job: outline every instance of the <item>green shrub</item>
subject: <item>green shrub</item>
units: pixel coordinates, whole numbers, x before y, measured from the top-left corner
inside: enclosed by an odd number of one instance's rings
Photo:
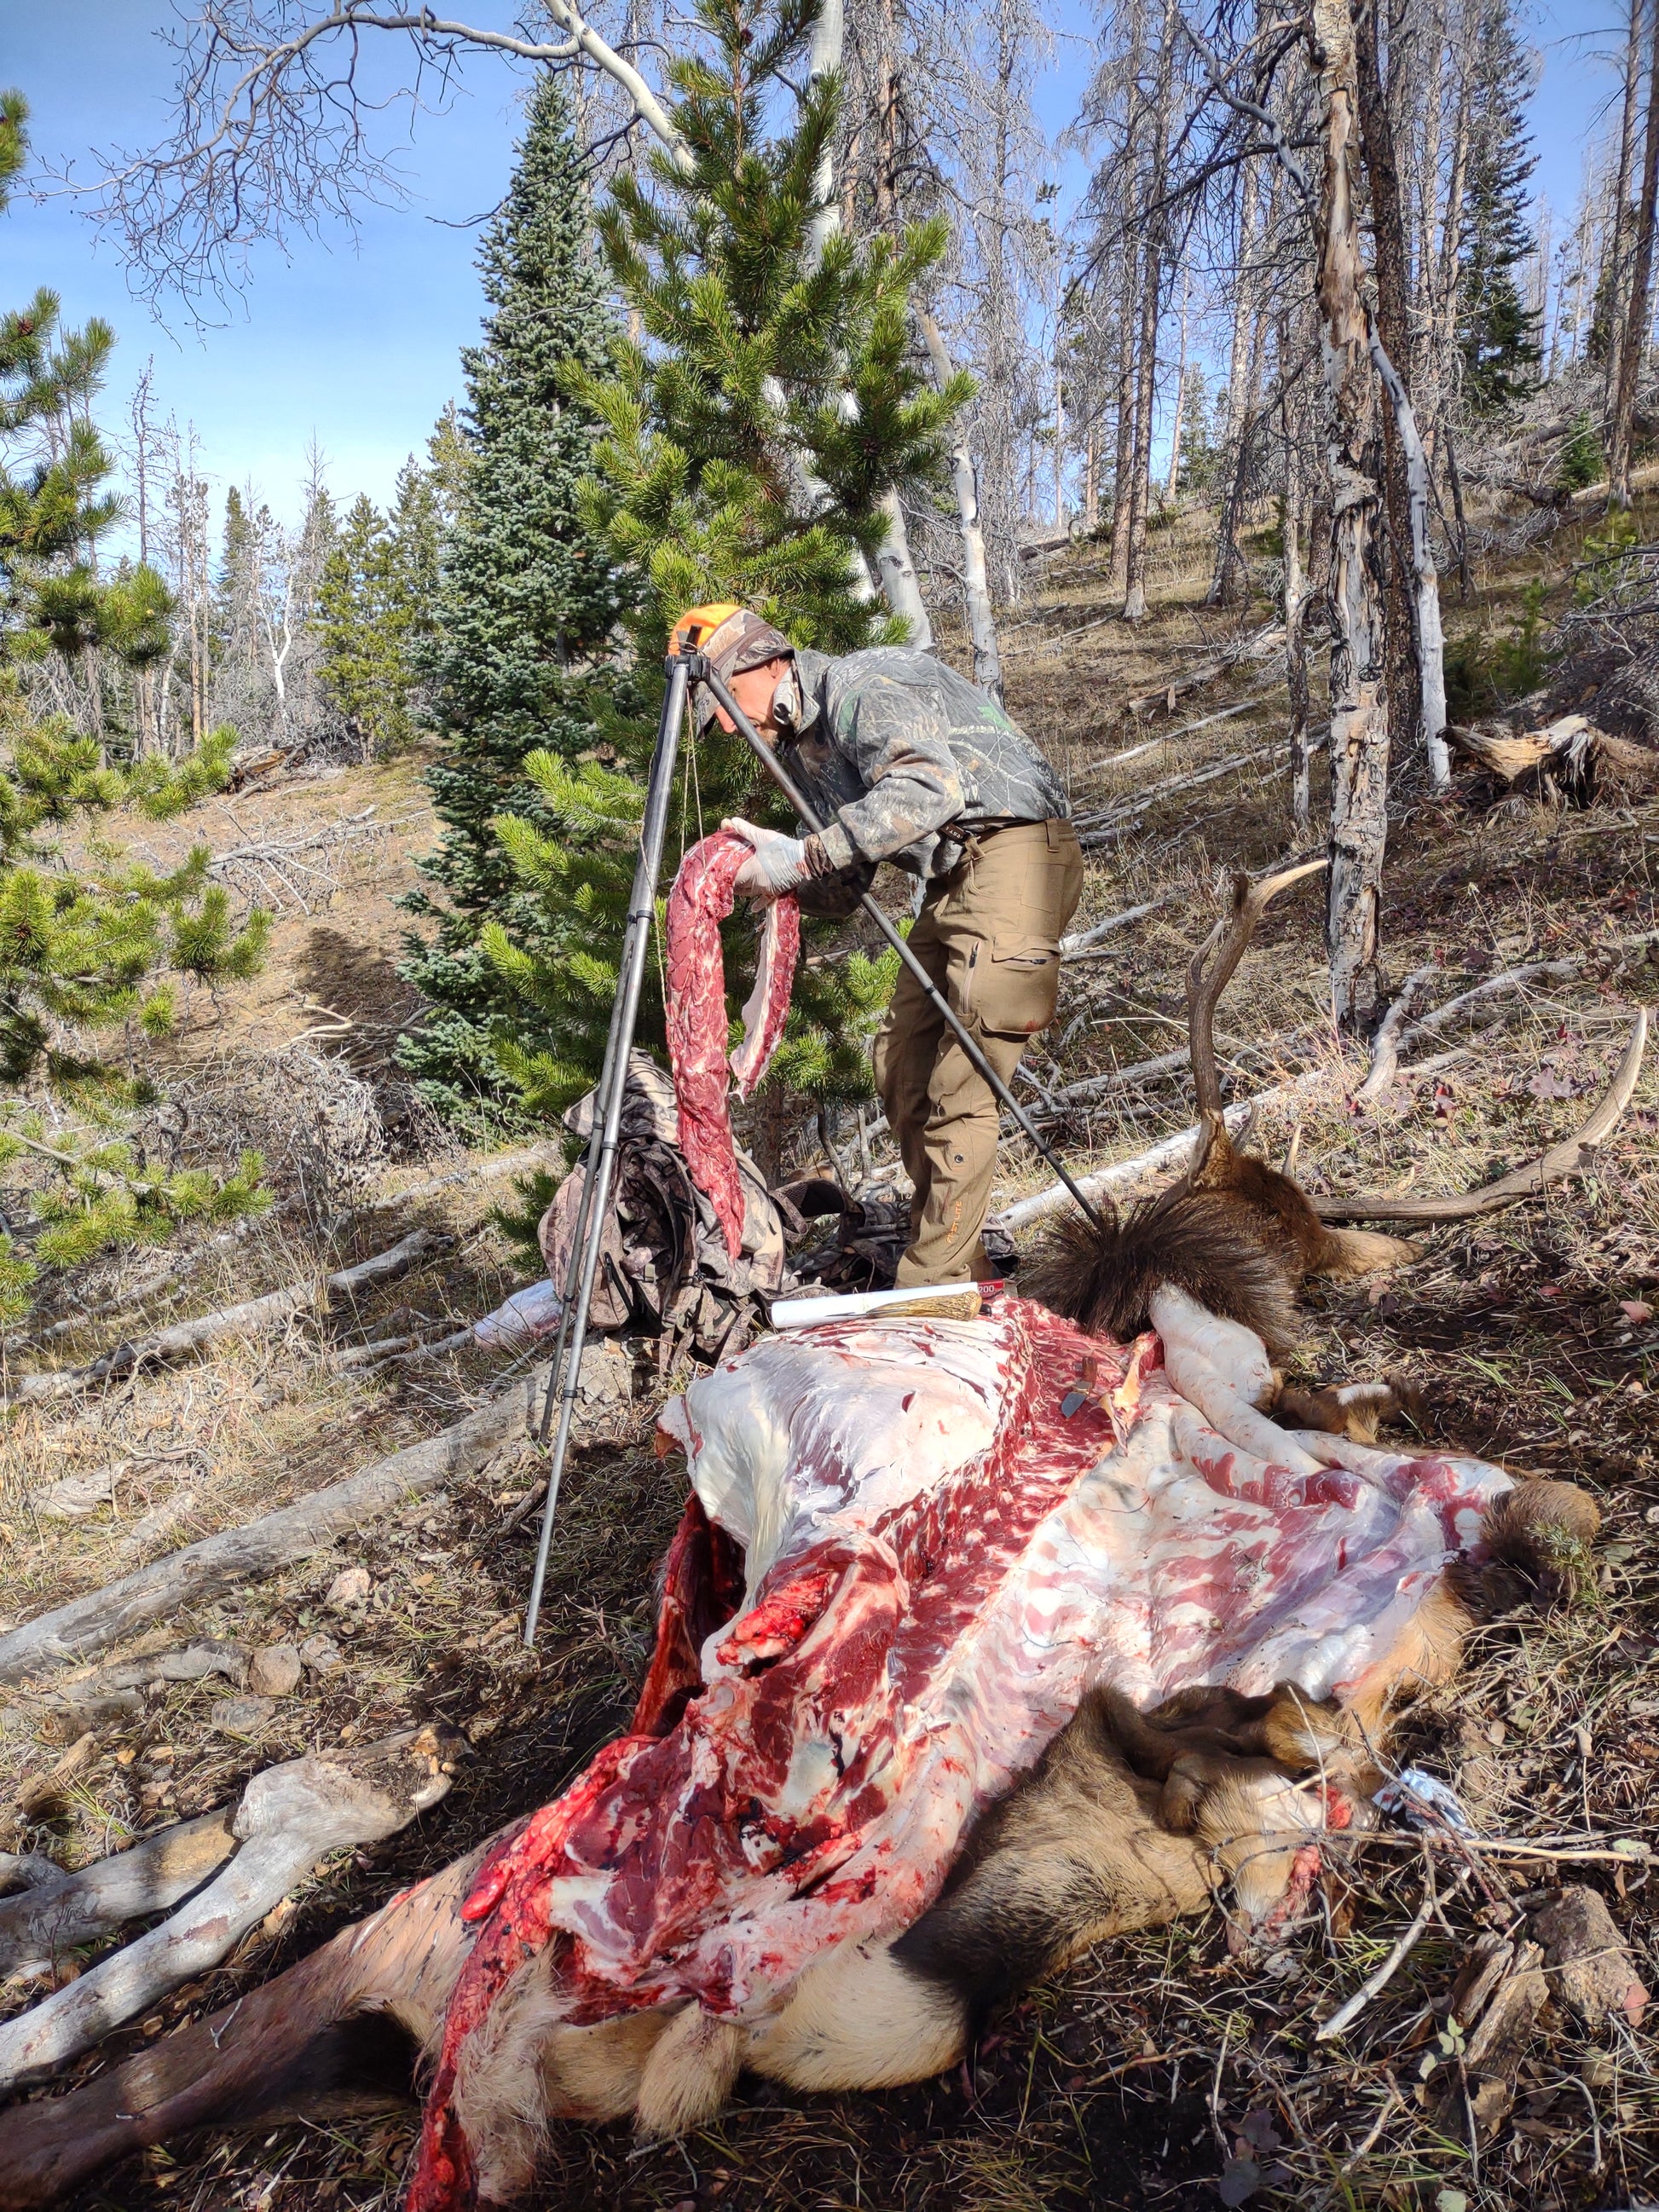
[[[1583,489],[1602,480],[1606,472],[1602,443],[1589,412],[1582,410],[1560,454],[1557,474],[1559,484],[1571,491]]]

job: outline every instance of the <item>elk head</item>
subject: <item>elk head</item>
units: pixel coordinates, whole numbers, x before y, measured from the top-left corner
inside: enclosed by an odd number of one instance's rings
[[[1334,1224],[1352,1221],[1434,1222],[1467,1218],[1513,1202],[1571,1171],[1613,1129],[1634,1090],[1646,1038],[1646,1016],[1639,1012],[1626,1054],[1607,1094],[1580,1130],[1522,1168],[1479,1190],[1445,1197],[1393,1198],[1370,1194],[1313,1199],[1291,1176],[1241,1149],[1226,1128],[1213,1043],[1214,1009],[1273,897],[1328,864],[1321,858],[1253,883],[1241,874],[1233,879],[1231,911],[1194,957],[1187,975],[1190,1055],[1199,1114],[1199,1139],[1192,1163],[1176,1183],[1121,1215],[1109,1206],[1103,1227],[1069,1215],[1044,1239],[1022,1273],[1023,1287],[1050,1307],[1084,1325],[1127,1340],[1147,1326],[1147,1302],[1160,1283],[1174,1283],[1212,1311],[1251,1328],[1277,1356],[1294,1347],[1297,1294],[1311,1274],[1352,1278],[1399,1266],[1416,1257],[1416,1247],[1397,1237]]]

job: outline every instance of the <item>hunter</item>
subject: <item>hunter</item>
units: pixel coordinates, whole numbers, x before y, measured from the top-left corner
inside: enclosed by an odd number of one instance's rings
[[[724,823],[754,848],[734,886],[754,901],[793,893],[808,915],[848,915],[885,860],[919,879],[921,900],[908,945],[1006,1085],[1030,1039],[1047,1027],[1056,1009],[1060,937],[1080,900],[1084,868],[1067,799],[1049,763],[1011,719],[953,668],[919,649],[884,646],[835,657],[795,645],[756,612],[727,604],[690,611],[675,627],[671,646],[700,649],[824,820],[823,833],[798,837],[736,819]],[[994,1174],[1000,1113],[995,1096],[910,972],[902,969],[872,1055],[876,1085],[913,1188],[911,1240],[896,1272],[899,1286],[982,1279],[996,1273],[981,1241]],[[701,712],[733,726],[704,696]]]

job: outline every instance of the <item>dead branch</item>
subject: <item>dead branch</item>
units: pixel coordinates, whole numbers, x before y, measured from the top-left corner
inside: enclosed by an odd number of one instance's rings
[[[1174,677],[1151,692],[1127,702],[1127,713],[1136,715],[1152,711],[1161,706],[1172,712],[1175,700],[1188,691],[1205,686],[1245,659],[1264,660],[1285,644],[1284,625],[1271,623],[1224,649],[1216,658],[1182,676]]]
[[[418,1228],[386,1251],[319,1279],[310,1279],[247,1302],[180,1322],[147,1339],[122,1344],[83,1369],[23,1376],[11,1388],[10,1402],[38,1402],[67,1396],[147,1366],[169,1363],[228,1336],[251,1337],[268,1333],[298,1313],[326,1307],[337,1298],[353,1299],[361,1291],[397,1277],[441,1246],[442,1239],[431,1231]]]
[[[1437,971],[1432,963],[1415,970],[1406,980],[1381,1024],[1373,1040],[1371,1066],[1364,1081],[1354,1095],[1357,1103],[1370,1103],[1384,1092],[1397,1073],[1401,1033],[1418,995]]]
[[[1099,813],[1076,817],[1081,844],[1087,850],[1104,842],[1114,832],[1131,825],[1169,797],[1211,783],[1221,778],[1273,758],[1280,749],[1276,742],[1161,784],[1143,796]],[[1309,746],[1310,758],[1323,749],[1323,739]]]
[[[538,1392],[546,1377],[544,1364],[456,1424],[261,1519],[197,1542],[22,1625],[0,1639],[0,1681],[11,1682],[103,1651],[148,1624],[323,1547],[337,1535],[366,1524],[388,1509],[471,1474],[506,1443],[533,1426],[540,1411]]]
[[[1162,745],[1170,745],[1188,736],[1219,722],[1245,714],[1285,687],[1281,681],[1262,688],[1247,698],[1117,754],[1109,755],[1084,764],[1081,774],[1093,773],[1120,763]]]
[[[1425,1893],[1419,1911],[1384,1960],[1340,2007],[1315,2031],[1315,2043],[1327,2042],[1340,2035],[1365,2007],[1384,1988],[1407,1958],[1439,1908],[1431,1870],[1432,1860],[1425,1860]]]
[[[382,1839],[442,1797],[450,1787],[453,1747],[428,1728],[391,1737],[360,1753],[311,1754],[264,1771],[250,1780],[230,1826],[239,1848],[222,1873],[170,1918],[0,2027],[0,2090],[11,2090],[64,2064],[182,1983],[213,1966],[319,1863],[334,1852]]]
[[[1170,893],[1107,917],[1079,932],[1073,933],[1060,939],[1060,956],[1062,965],[1081,958],[1109,957],[1104,954],[1091,954],[1085,950],[1121,928],[1172,902],[1175,895]]]
[[[235,1846],[228,1809],[222,1809],[173,1825],[76,1874],[64,1875],[0,1904],[0,1976],[42,1970],[74,1947],[97,1940],[131,1920],[169,1910],[197,1888],[224,1863]]]

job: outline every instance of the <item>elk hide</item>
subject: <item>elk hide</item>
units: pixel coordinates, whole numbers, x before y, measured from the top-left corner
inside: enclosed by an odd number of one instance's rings
[[[1479,1549],[1483,1511],[1510,1479],[1469,1458],[1401,1455],[1323,1435],[1290,1435],[1258,1411],[1271,1382],[1260,1340],[1168,1287],[1154,1294],[1154,1333],[1120,1347],[1017,1298],[997,1297],[977,1320],[844,1321],[769,1337],[694,1383],[662,1413],[661,1436],[686,1452],[693,1491],[669,1560],[656,1653],[629,1733],[605,1748],[565,1796],[532,1815],[491,1850],[464,1910],[478,1935],[449,2004],[411,2206],[429,2212],[472,2201],[474,2166],[453,2097],[462,2051],[517,1969],[551,1944],[563,2017],[576,2024],[688,1999],[718,2018],[760,2021],[827,1948],[902,1929],[930,1904],[973,1817],[1032,1764],[1092,1684],[1109,1680],[1142,1703],[1206,1680],[1257,1692],[1284,1680],[1355,1701],[1374,1687],[1451,1557]]]

